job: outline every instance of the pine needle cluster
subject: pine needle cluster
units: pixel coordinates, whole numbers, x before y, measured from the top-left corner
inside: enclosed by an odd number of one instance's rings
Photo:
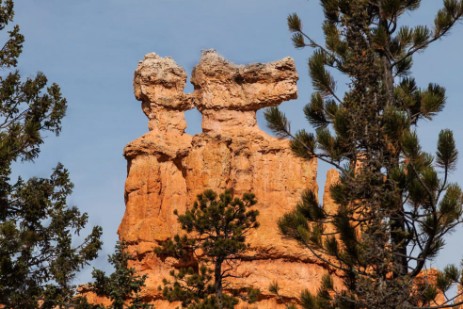
[[[135,258],[127,252],[127,245],[120,242],[116,244],[115,253],[108,257],[108,261],[114,268],[114,272],[109,275],[105,274],[102,270],[94,269],[92,275],[95,281],[91,285],[91,290],[99,296],[107,297],[111,302],[110,307],[89,305],[77,307],[75,309],[102,309],[106,308],[117,309],[150,309],[154,307],[146,303],[140,295],[140,293],[145,284],[147,276],[137,274],[135,269],[129,266],[129,261]]]
[[[39,308],[61,308],[73,305],[75,289],[73,282],[76,274],[85,265],[96,257],[102,243],[100,239],[102,232],[101,227],[95,226],[86,237],[80,234],[86,226],[88,219],[87,214],[80,212],[77,207],[68,205],[67,198],[71,193],[73,186],[70,180],[68,171],[59,163],[48,178],[36,178],[11,180],[12,164],[17,161],[32,161],[39,156],[44,134],[51,133],[58,135],[61,130],[61,121],[65,114],[67,103],[57,84],[49,84],[45,75],[39,72],[35,77],[22,79],[20,73],[16,68],[23,46],[24,38],[18,25],[11,26],[14,14],[14,5],[12,0],[0,1],[0,30],[5,41],[0,51],[0,240],[0,303],[3,308]],[[77,236],[81,239],[81,243],[76,243]]]
[[[304,292],[300,299],[305,308],[413,308],[417,306],[437,306],[433,301],[437,293],[444,295],[452,285],[462,282],[461,270],[452,265],[440,272],[436,282],[426,282],[426,289],[422,289],[415,279],[438,254],[445,244],[445,238],[462,220],[463,195],[459,185],[449,181],[449,175],[455,169],[458,153],[452,131],[447,129],[439,132],[436,152],[432,154],[422,150],[417,132],[417,125],[433,119],[443,108],[446,100],[445,88],[433,83],[421,88],[410,74],[414,55],[446,35],[463,16],[463,0],[443,0],[443,6],[436,14],[433,26],[406,26],[400,18],[417,9],[421,1],[367,0],[321,0],[325,18],[323,25],[325,43],[317,42],[304,32],[302,22],[296,13],[287,17],[295,48],[312,47],[314,51],[308,62],[310,76],[315,91],[304,111],[307,119],[314,129],[314,134],[303,130],[294,134],[290,130],[289,120],[276,108],[267,109],[266,116],[270,128],[279,136],[290,137],[292,149],[297,156],[306,159],[316,158],[337,168],[340,174],[340,180],[330,188],[331,195],[338,206],[336,213],[327,213],[313,192],[306,192],[294,211],[285,215],[279,223],[282,233],[296,239],[315,255],[343,275],[345,290],[337,289],[325,278],[318,296]],[[348,90],[341,94],[337,92],[333,71],[348,77]],[[450,297],[443,305],[455,305],[454,299]]]
[[[181,214],[175,211],[182,229],[189,234],[183,236],[177,235],[172,239],[168,240],[155,250],[156,254],[162,258],[171,257],[178,259],[179,269],[171,272],[174,281],[165,280],[162,290],[165,297],[170,301],[181,301],[183,306],[196,309],[233,308],[238,303],[238,299],[233,295],[225,293],[223,280],[229,277],[237,277],[233,273],[235,262],[248,247],[246,243],[246,234],[259,226],[257,220],[258,210],[248,209],[257,203],[253,194],[245,194],[241,199],[233,196],[232,192],[228,190],[219,195],[211,190],[207,190],[198,196],[192,208]],[[257,290],[251,288],[246,291],[252,302],[257,296]]]

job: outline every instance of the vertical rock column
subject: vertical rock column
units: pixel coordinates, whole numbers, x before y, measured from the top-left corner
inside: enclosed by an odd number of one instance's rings
[[[307,287],[307,282],[314,282],[313,288],[318,287],[318,281],[324,272],[323,268],[315,264],[317,260],[294,241],[284,238],[280,233],[277,225],[279,218],[294,208],[304,190],[309,188],[317,191],[316,177],[317,161],[313,160],[308,162],[293,156],[287,140],[271,137],[258,127],[256,119],[256,111],[262,108],[278,105],[283,102],[297,97],[297,74],[294,61],[288,57],[278,61],[264,64],[238,65],[229,62],[212,50],[203,53],[199,63],[193,70],[191,81],[194,86],[195,105],[203,116],[202,123],[203,133],[193,138],[191,153],[185,159],[187,186],[190,200],[205,187],[220,191],[232,187],[238,196],[250,191],[255,194],[258,202],[256,206],[260,213],[258,219],[261,226],[246,237],[251,248],[236,265],[236,274],[240,279],[229,279],[227,283],[230,288],[258,286],[266,297],[271,297],[267,289],[272,282],[278,282],[281,288],[280,293],[286,297],[297,297],[302,287]]]
[[[191,146],[191,136],[184,133],[186,126],[184,111],[193,108],[192,97],[183,93],[186,80],[186,73],[170,58],[162,58],[153,53],[145,56],[144,60],[140,62],[135,72],[134,81],[134,90],[136,98],[142,102],[142,109],[149,121],[149,132],[127,145],[124,150],[124,154],[128,162],[128,174],[125,187],[126,210],[118,231],[120,239],[128,243],[130,251],[139,258],[133,265],[140,273],[147,273],[149,277],[146,283],[148,288],[146,292],[155,298],[159,296],[157,288],[163,275],[167,277],[171,266],[161,263],[154,255],[153,248],[161,241],[179,232],[179,226],[175,217],[172,212],[174,208],[185,211],[187,203],[187,191],[186,184],[181,168],[181,161],[188,153]]]
[[[313,160],[308,162],[294,156],[291,151],[287,140],[274,138],[259,129],[256,119],[256,110],[277,104],[297,97],[297,74],[293,60],[288,58],[265,64],[255,64],[243,66],[232,64],[213,51],[205,51],[192,74],[193,94],[183,94],[186,74],[172,59],[150,54],[139,64],[135,73],[134,86],[136,98],[142,102],[142,108],[149,120],[149,132],[126,146],[124,153],[128,161],[128,176],[125,189],[126,211],[119,229],[120,239],[130,244],[129,250],[138,257],[132,265],[140,273],[148,275],[145,295],[155,301],[157,308],[169,308],[169,304],[163,300],[158,290],[163,278],[170,278],[168,272],[178,264],[172,259],[160,260],[153,253],[153,247],[180,232],[176,217],[172,212],[176,209],[181,213],[193,204],[197,194],[209,188],[219,192],[232,187],[238,196],[249,191],[255,193],[258,202],[255,206],[260,212],[258,219],[261,226],[246,237],[251,248],[234,263],[234,273],[238,278],[229,278],[226,284],[228,289],[259,288],[263,294],[259,308],[285,308],[281,300],[298,297],[302,289],[316,290],[327,268],[293,240],[285,239],[279,232],[277,223],[283,214],[293,209],[305,189],[317,190],[316,178],[317,162]],[[201,112],[203,133],[191,137],[185,133],[184,111],[194,106]],[[271,294],[267,288],[276,281],[281,288],[279,298]]]

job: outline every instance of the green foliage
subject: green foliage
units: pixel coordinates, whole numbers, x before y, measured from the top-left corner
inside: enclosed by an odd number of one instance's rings
[[[272,293],[276,295],[280,294],[279,293],[279,289],[280,289],[278,282],[275,281],[270,284],[268,289],[270,293]]]
[[[265,116],[268,121],[268,125],[270,129],[274,131],[277,135],[278,136],[283,137],[287,137],[289,132],[290,132],[290,126],[286,116],[275,107],[271,107],[265,111]]]
[[[164,278],[164,286],[162,289],[163,294],[169,302],[177,301],[181,301],[184,306],[187,306],[191,304],[199,304],[210,295],[214,293],[213,285],[210,283],[213,277],[212,270],[208,269],[205,265],[201,265],[196,271],[193,267],[183,267],[178,270],[180,271],[171,271],[171,276],[176,280],[173,284]]]
[[[291,149],[296,155],[305,159],[309,159],[314,158],[312,154],[314,150],[315,146],[315,136],[312,134],[308,133],[304,130],[299,130],[296,135],[296,138],[292,140],[290,145]]]
[[[456,149],[455,142],[453,137],[453,133],[449,130],[442,130],[439,135],[436,158],[436,162],[439,167],[448,170],[455,170],[456,164],[458,153]]]
[[[31,161],[39,155],[40,146],[43,142],[43,135],[49,132],[58,135],[61,130],[61,121],[66,111],[66,103],[57,84],[49,85],[44,74],[39,73],[34,77],[23,80],[19,71],[15,68],[24,43],[24,38],[20,33],[19,26],[9,26],[14,14],[12,0],[0,1],[0,30],[5,31],[2,37],[6,40],[0,51],[0,66],[2,70],[0,77],[0,303],[7,308],[37,308],[39,300],[43,302],[42,308],[69,306],[73,303],[74,289],[72,280],[81,268],[96,257],[101,245],[101,227],[95,226],[87,237],[80,236],[87,222],[87,214],[83,214],[75,207],[68,206],[67,197],[71,194],[73,185],[70,181],[68,172],[61,164],[57,165],[49,178],[33,178],[26,180],[20,178],[16,181],[10,181],[11,165],[18,160]],[[76,245],[74,237],[81,237],[81,243]]]
[[[261,293],[260,289],[251,287],[246,289],[246,296],[245,300],[249,303],[251,304],[257,302],[259,299],[259,295],[260,297]]]
[[[103,271],[96,269],[93,270],[92,274],[95,281],[92,285],[91,290],[95,292],[98,296],[103,296],[108,298],[112,301],[112,305],[108,308],[117,309],[127,308],[130,309],[148,309],[153,307],[147,304],[140,298],[139,293],[143,287],[146,279],[146,275],[141,276],[137,275],[134,268],[129,267],[128,263],[133,258],[127,251],[127,246],[123,243],[117,243],[115,253],[109,256],[108,261],[114,268],[114,272],[108,276]]]
[[[318,202],[315,193],[305,192],[296,208],[282,217],[279,222],[280,232],[297,240],[332,269],[344,273],[345,291],[336,290],[326,278],[316,295],[304,291],[300,299],[304,308],[411,308],[421,305],[429,305],[438,293],[444,293],[461,280],[461,271],[452,265],[440,272],[435,281],[414,282],[416,277],[425,270],[425,264],[436,257],[445,243],[445,238],[462,220],[463,195],[459,186],[449,182],[449,173],[455,170],[458,153],[451,130],[442,130],[439,135],[435,157],[423,151],[416,131],[417,125],[433,119],[445,106],[445,88],[431,82],[425,89],[419,87],[410,73],[413,63],[413,56],[444,36],[463,17],[463,0],[444,0],[442,9],[437,12],[433,27],[421,25],[410,27],[402,19],[418,8],[421,1],[382,0],[378,1],[352,0],[321,0],[325,18],[322,28],[325,36],[324,44],[314,41],[303,29],[302,20],[294,13],[287,20],[295,48],[310,47],[315,50],[307,62],[314,89],[310,102],[303,110],[306,117],[315,130],[314,134],[304,130],[294,134],[290,131],[289,120],[275,107],[265,113],[269,128],[279,135],[291,138],[291,147],[295,155],[308,160],[316,158],[335,167],[340,173],[339,181],[330,188],[331,197],[338,205],[337,211],[326,212]],[[349,79],[347,91],[341,95],[337,93],[333,70]],[[444,305],[454,305],[453,300],[449,299]]]
[[[162,290],[165,297],[170,301],[181,301],[183,306],[190,308],[233,308],[238,301],[234,296],[223,293],[223,279],[229,276],[232,270],[233,260],[246,250],[245,237],[248,231],[258,227],[257,217],[258,210],[247,210],[257,203],[253,194],[245,194],[241,199],[233,197],[232,191],[226,191],[219,196],[211,190],[207,190],[198,196],[192,208],[187,210],[184,214],[179,214],[175,211],[182,229],[190,234],[182,236],[177,235],[172,239],[168,240],[155,250],[156,254],[162,258],[170,256],[178,259],[180,266],[178,271],[172,271],[173,282],[165,280]],[[247,292],[250,301],[257,297],[257,292],[252,289]],[[227,262],[227,268],[223,267],[223,262]]]
[[[307,290],[302,290],[300,298],[302,308],[307,309],[335,309],[339,305],[336,299],[333,299],[332,295],[336,293],[333,286],[333,282],[329,274],[327,274],[322,277],[322,281],[316,295],[314,295]],[[344,308],[351,308],[349,307],[341,307]]]

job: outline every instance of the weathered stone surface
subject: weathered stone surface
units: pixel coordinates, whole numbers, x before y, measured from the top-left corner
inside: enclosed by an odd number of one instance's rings
[[[183,133],[186,127],[186,123],[182,111],[190,110],[193,106],[193,97],[183,93],[187,77],[184,69],[177,65],[174,60],[168,57],[162,58],[154,53],[146,54],[144,61],[140,61],[135,72],[134,81],[134,91],[136,99],[142,102],[142,110],[149,119],[149,129],[163,131],[165,132],[174,130]]]
[[[235,274],[243,278],[229,280],[226,287],[233,289],[255,286],[262,291],[262,299],[257,308],[285,308],[280,298],[289,299],[297,297],[302,289],[316,290],[327,268],[294,241],[284,238],[279,232],[277,221],[285,213],[293,209],[303,191],[307,188],[318,191],[316,180],[317,164],[316,159],[309,162],[295,157],[289,148],[288,141],[271,137],[258,128],[256,120],[256,111],[263,107],[272,106],[296,97],[297,76],[293,59],[289,58],[267,64],[256,64],[244,66],[233,65],[214,52],[206,51],[193,71],[192,80],[196,90],[191,94],[182,93],[187,75],[172,59],[150,54],[139,64],[135,73],[134,84],[136,98],[142,101],[142,107],[149,120],[150,132],[126,146],[124,153],[128,161],[128,175],[125,188],[126,210],[119,229],[120,239],[129,243],[129,250],[139,258],[131,265],[141,273],[148,274],[144,293],[156,303],[157,308],[168,308],[173,306],[163,302],[158,290],[163,278],[169,278],[169,271],[176,266],[176,261],[171,259],[161,260],[154,255],[153,249],[159,243],[181,231],[173,212],[175,208],[181,213],[192,205],[197,195],[208,188],[220,192],[227,188],[233,188],[237,196],[251,191],[257,196],[260,227],[247,236],[250,249],[235,266]],[[184,132],[184,111],[190,108],[195,105],[203,116],[202,133],[192,137]],[[279,298],[269,292],[268,288],[272,282],[277,282],[282,287]]]
[[[277,105],[283,102],[297,97],[297,83],[298,77],[293,59],[288,57],[281,60],[265,64],[255,64],[243,66],[233,64],[223,58],[213,50],[203,52],[199,63],[193,70],[191,81],[195,88],[195,94],[198,98],[196,106],[200,111],[207,109],[233,109],[242,111],[251,110],[256,110],[260,108]]]

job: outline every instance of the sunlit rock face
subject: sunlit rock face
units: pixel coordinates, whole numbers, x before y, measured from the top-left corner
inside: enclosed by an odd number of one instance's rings
[[[118,232],[121,240],[130,243],[129,250],[138,257],[132,264],[140,274],[148,274],[144,294],[155,303],[157,308],[169,308],[174,305],[164,302],[158,290],[163,278],[169,278],[169,271],[177,265],[174,259],[159,260],[153,252],[153,248],[163,241],[181,232],[173,211],[177,209],[181,213],[191,207],[197,195],[206,189],[214,189],[217,193],[232,187],[237,197],[250,191],[256,195],[260,227],[246,237],[251,248],[233,265],[233,274],[242,278],[227,278],[226,289],[238,289],[248,287],[259,288],[262,293],[258,308],[285,308],[283,302],[298,297],[302,289],[316,290],[326,268],[305,249],[280,234],[277,223],[281,216],[294,208],[304,190],[308,188],[318,191],[316,182],[317,162],[301,160],[292,154],[287,140],[275,138],[266,134],[257,126],[256,111],[297,97],[297,83],[298,77],[293,59],[287,58],[266,64],[234,65],[213,51],[205,51],[190,77],[195,91],[189,95],[184,93],[186,72],[170,58],[163,58],[153,53],[146,55],[135,70],[134,89],[136,98],[142,102],[142,109],[149,119],[149,132],[127,145],[124,154],[128,162],[128,173],[125,189],[126,210]],[[183,112],[196,107],[202,114],[202,133],[194,136],[185,133],[186,124]],[[270,293],[267,288],[276,281],[280,287],[279,298]]]

